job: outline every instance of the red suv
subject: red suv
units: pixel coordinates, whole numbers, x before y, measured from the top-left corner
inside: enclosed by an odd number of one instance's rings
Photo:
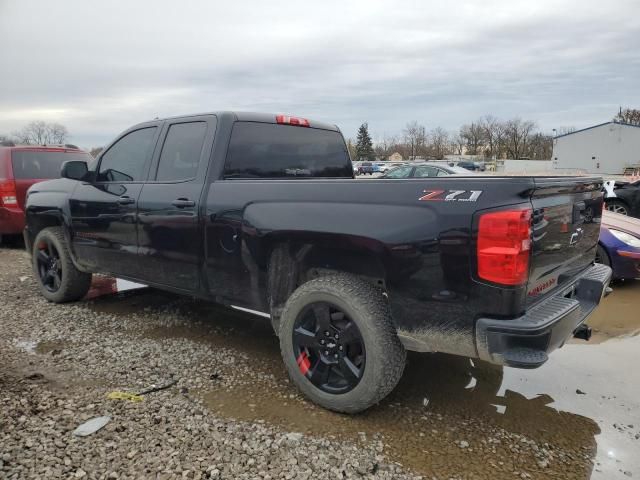
[[[24,208],[26,193],[29,187],[35,183],[48,179],[59,178],[62,164],[68,160],[82,160],[89,163],[93,158],[87,153],[72,145],[41,146],[27,145],[16,145],[10,142],[2,142],[0,146],[0,238],[4,236],[21,235],[24,228]]]

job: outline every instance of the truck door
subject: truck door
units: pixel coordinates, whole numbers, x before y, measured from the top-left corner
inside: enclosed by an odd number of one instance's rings
[[[216,117],[209,115],[167,122],[163,130],[160,153],[152,163],[149,179],[143,186],[139,201],[138,220],[139,262],[145,278],[152,282],[191,292],[199,288],[200,266],[203,258],[202,233],[199,218],[200,196],[202,192],[216,127]]]
[[[137,204],[143,181],[146,177],[155,145],[159,136],[160,123],[152,123],[127,133],[114,142],[99,158],[94,181],[80,183],[73,193],[70,202],[70,208],[72,240],[78,261],[86,267],[96,271],[138,278],[138,271],[136,267],[137,247]]]

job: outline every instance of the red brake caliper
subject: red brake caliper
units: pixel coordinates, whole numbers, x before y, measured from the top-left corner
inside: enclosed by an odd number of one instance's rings
[[[303,351],[298,357],[297,359],[297,363],[302,374],[306,375],[309,370],[310,366],[310,361],[306,352],[307,351]]]

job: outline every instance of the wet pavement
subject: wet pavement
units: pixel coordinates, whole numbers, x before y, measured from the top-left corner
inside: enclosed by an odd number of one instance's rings
[[[90,308],[117,314],[164,303],[177,302],[181,313],[194,320],[194,327],[152,329],[141,334],[147,337],[159,339],[180,337],[240,351],[249,358],[260,379],[220,386],[197,392],[211,410],[222,416],[277,425],[287,430],[358,441],[381,435],[390,459],[428,478],[448,472],[465,471],[465,478],[567,478],[624,479],[640,475],[640,389],[637,368],[640,358],[640,294],[640,281],[617,285],[590,322],[597,330],[593,342],[573,341],[553,354],[547,364],[535,371],[496,367],[479,361],[441,354],[410,354],[404,376],[396,390],[378,406],[360,415],[348,416],[329,412],[305,400],[289,382],[280,358],[277,339],[263,319],[203,302],[183,302],[172,296],[149,289],[91,300]]]

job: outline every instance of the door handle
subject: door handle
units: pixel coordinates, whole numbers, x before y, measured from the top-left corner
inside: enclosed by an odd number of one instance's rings
[[[181,208],[194,207],[195,205],[195,201],[189,200],[185,198],[181,198],[174,200],[171,205]]]
[[[118,198],[117,202],[121,205],[126,205],[135,203],[135,200],[132,198],[128,196],[122,196]]]

